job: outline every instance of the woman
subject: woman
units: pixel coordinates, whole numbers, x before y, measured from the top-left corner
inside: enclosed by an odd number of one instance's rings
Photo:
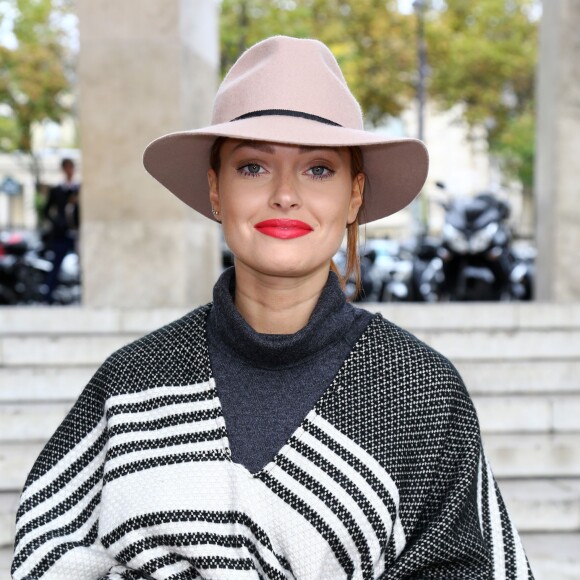
[[[347,229],[350,271],[356,271],[358,225],[399,211],[419,192],[428,171],[424,146],[416,140],[387,140],[363,131],[361,112],[328,48],[316,41],[274,36],[254,46],[241,56],[224,80],[216,97],[212,127],[161,137],[148,147],[143,162],[150,173],[195,210],[221,223],[236,264],[217,281],[212,303],[114,353],[99,369],[32,469],[21,499],[13,567],[14,578],[96,579],[275,578],[322,579],[357,578],[531,578],[527,560],[484,457],[474,408],[456,371],[446,359],[387,320],[347,304],[331,261]]]

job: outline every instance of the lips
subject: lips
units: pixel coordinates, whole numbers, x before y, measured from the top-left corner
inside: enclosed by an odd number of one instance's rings
[[[270,219],[258,223],[254,226],[259,232],[272,237],[282,239],[290,239],[303,236],[313,231],[312,227],[306,223],[299,220],[281,219]]]

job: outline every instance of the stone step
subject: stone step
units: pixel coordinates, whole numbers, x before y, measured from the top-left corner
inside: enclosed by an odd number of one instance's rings
[[[0,493],[0,548],[4,548],[13,544],[16,512],[19,504],[20,492],[14,493]]]
[[[508,361],[465,361],[458,361],[457,366],[469,391],[473,396],[482,395],[501,395],[505,394],[520,395],[545,394],[553,395],[562,394],[580,394],[580,361],[571,360],[563,361],[526,360]],[[89,365],[45,365],[0,367],[0,403],[35,401],[74,401],[98,367],[98,363]]]
[[[69,335],[63,335],[39,336],[35,335],[9,336],[0,337],[0,366],[10,367],[16,366],[77,365],[98,366],[113,352],[133,340],[137,337],[121,334]]]
[[[114,309],[93,309],[81,307],[68,306],[66,307],[3,307],[0,311],[0,333],[5,336],[13,335],[114,334],[144,334],[181,317],[186,313],[187,309],[118,310]]]
[[[96,366],[71,366],[0,367],[0,404],[20,402],[75,401],[96,370]]]
[[[524,533],[521,538],[530,562],[531,567],[534,574],[535,580],[580,580],[580,534],[560,533]]]
[[[0,548],[0,580],[11,580],[10,568],[12,559],[12,548]]]
[[[514,335],[498,333],[469,333],[462,335],[442,333],[419,337],[449,358],[461,369],[465,366],[469,374],[470,365],[474,366],[473,374],[493,362],[501,361],[504,370],[525,362],[534,361],[535,366],[548,365],[541,375],[546,376],[552,366],[560,369],[551,380],[566,383],[565,388],[576,388],[578,382],[576,378],[580,356],[580,331],[551,333],[531,332]],[[47,337],[36,336],[0,337],[0,367],[85,366],[96,368],[113,352],[138,337],[129,335],[64,335]],[[520,375],[525,374],[526,370],[519,368]],[[487,371],[497,375],[499,371]]]
[[[580,477],[580,434],[539,435],[533,434],[512,434],[508,435],[488,434],[484,436],[484,447],[496,477],[504,479],[541,478],[539,479],[551,478]],[[0,442],[0,492],[20,490],[26,477],[44,444],[44,440],[33,442]]]
[[[580,433],[580,395],[544,396],[478,396],[473,398],[483,434],[554,433]],[[5,403],[0,405],[0,441],[22,442],[48,439],[59,425],[73,404],[72,400],[37,402],[30,401],[21,403]]]
[[[578,360],[580,356],[580,330],[573,329],[569,331],[525,330],[515,332],[508,330],[468,330],[460,332],[419,331],[416,335],[428,345],[453,361],[469,360],[474,361],[486,361],[527,359],[548,360]]]
[[[518,530],[525,532],[543,533],[548,532],[571,532],[580,533],[580,478],[574,479],[503,480],[499,481],[501,492],[509,512]]]
[[[484,330],[439,332],[427,330],[416,332],[419,338],[455,362],[466,361],[493,361],[497,360],[510,361],[521,359],[528,360],[553,360],[578,361],[580,357],[580,330],[535,330],[515,332],[504,330]],[[74,335],[68,334],[44,336],[43,335],[0,335],[0,366],[79,365],[99,365],[110,353],[137,338],[139,334],[84,334]]]
[[[580,394],[576,395],[562,395],[474,396],[473,400],[479,417],[481,429],[484,434],[490,433],[549,433],[580,432]]]
[[[363,303],[358,305],[372,312],[379,312],[386,318],[399,325],[412,331],[423,329],[451,330],[496,329],[561,329],[580,328],[580,303],[568,304],[557,304],[532,302],[506,303],[467,303],[440,304],[394,303],[370,304]]]
[[[412,331],[422,329],[456,330],[491,329],[563,329],[580,328],[580,303],[570,304],[526,303],[462,303],[444,304],[363,303],[356,305],[373,312],[380,312],[387,318],[397,324]],[[82,307],[3,307],[0,311],[0,327],[2,334],[56,334],[85,332],[98,333],[130,333],[143,334],[183,316],[189,309],[120,310],[116,309],[94,309]]]
[[[580,434],[484,434],[483,439],[485,452],[497,478],[541,478],[564,477],[580,477]]]
[[[486,395],[497,394],[535,394],[580,393],[580,360],[552,360],[522,359],[518,360],[473,361],[467,360],[454,361],[469,391],[473,395],[482,394]]]

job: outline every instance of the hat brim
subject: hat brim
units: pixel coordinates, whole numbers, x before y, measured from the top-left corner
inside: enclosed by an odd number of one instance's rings
[[[207,178],[210,151],[216,137],[224,137],[310,146],[348,147],[359,146],[363,152],[364,169],[366,176],[363,213],[359,218],[359,223],[364,224],[393,214],[407,206],[420,192],[426,179],[428,170],[428,153],[423,143],[415,139],[389,139],[367,131],[339,127],[296,117],[272,116],[239,120],[190,131],[175,132],[156,139],[145,150],[143,160],[146,170],[157,180],[185,203],[206,217],[212,219]]]

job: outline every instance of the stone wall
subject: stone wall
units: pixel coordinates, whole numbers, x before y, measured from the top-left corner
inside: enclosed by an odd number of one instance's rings
[[[172,307],[198,304],[209,300],[219,267],[219,233],[216,225],[201,217],[169,193],[146,173],[142,165],[142,152],[150,141],[165,133],[202,126],[209,122],[212,102],[217,87],[219,54],[218,46],[217,3],[212,0],[140,0],[138,5],[132,0],[84,0],[78,3],[81,45],[79,69],[80,101],[80,125],[84,166],[83,185],[83,223],[81,249],[85,305],[95,307]]]
[[[537,281],[537,299],[545,301],[567,302],[580,301],[580,164],[578,160],[580,153],[580,30],[580,3],[576,0],[552,0],[543,3],[543,14],[540,33],[540,55],[537,93],[538,109],[537,118],[536,199],[538,256]]]

